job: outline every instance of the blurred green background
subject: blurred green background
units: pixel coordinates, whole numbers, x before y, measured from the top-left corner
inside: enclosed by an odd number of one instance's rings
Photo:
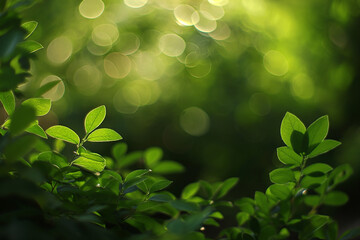
[[[330,119],[329,138],[340,140],[343,144],[340,148],[320,158],[334,166],[344,163],[350,163],[354,169],[354,174],[346,184],[340,187],[350,195],[350,202],[340,209],[331,208],[327,209],[339,218],[340,226],[359,224],[360,218],[359,198],[360,142],[360,84],[360,62],[360,0],[320,0],[316,1],[280,0],[183,0],[63,0],[59,1],[41,1],[24,13],[24,19],[38,21],[39,25],[31,38],[44,45],[31,65],[32,79],[21,88],[30,94],[40,86],[54,79],[62,79],[61,84],[44,97],[53,99],[52,111],[40,121],[44,128],[60,123],[82,132],[83,118],[90,109],[105,103],[109,114],[103,125],[119,131],[131,150],[141,150],[151,146],[163,147],[167,159],[175,160],[186,166],[186,172],[170,177],[176,181],[172,189],[177,193],[188,183],[201,179],[215,181],[234,176],[240,177],[240,181],[232,197],[253,196],[255,190],[264,191],[269,184],[268,172],[280,164],[276,156],[276,147],[282,146],[279,131],[281,119],[288,110],[302,119],[307,125],[322,115],[328,114]],[[112,144],[97,144],[91,149],[105,155],[109,153]]]

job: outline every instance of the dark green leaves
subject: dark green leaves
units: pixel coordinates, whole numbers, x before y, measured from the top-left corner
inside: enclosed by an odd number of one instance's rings
[[[102,123],[105,118],[106,114],[106,107],[103,105],[92,110],[87,114],[85,118],[84,125],[86,133],[90,133],[91,132],[95,129]]]
[[[74,165],[83,168],[91,172],[100,172],[104,170],[106,164],[106,160],[100,155],[95,153],[83,153],[71,163]]]
[[[25,29],[26,30],[26,34],[24,39],[28,38],[33,32],[36,28],[38,24],[36,21],[28,21],[30,22],[26,22],[21,25],[21,27]]]
[[[105,128],[101,128],[94,131],[88,136],[87,141],[92,142],[104,142],[117,141],[122,139],[122,138],[118,133],[111,129]]]
[[[80,139],[79,137],[74,131],[67,127],[59,125],[55,125],[47,129],[46,132],[49,136],[74,144],[78,145],[80,143]]]
[[[287,168],[278,168],[280,169],[276,169],[271,172],[270,171],[269,177],[270,175],[270,179],[273,183],[284,184],[286,183],[295,181],[295,179],[293,171]]]
[[[310,158],[312,158],[324,153],[325,153],[335,148],[341,144],[340,142],[333,140],[325,140],[322,142],[313,149],[308,156]]]
[[[21,133],[26,129],[35,121],[36,117],[36,113],[35,109],[31,106],[28,106],[24,105],[26,106],[21,106],[15,110],[15,111],[11,117],[10,121],[11,120],[9,128],[12,135],[17,135]]]

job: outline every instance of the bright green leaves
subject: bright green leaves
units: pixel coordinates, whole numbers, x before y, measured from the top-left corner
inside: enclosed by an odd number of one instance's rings
[[[17,46],[25,52],[29,53],[33,53],[43,48],[43,46],[39,43],[35,41],[31,40],[27,40],[27,41],[20,42]]]
[[[186,186],[183,190],[181,196],[182,199],[188,199],[195,195],[198,191],[200,187],[200,183],[198,182],[194,182],[196,183],[192,183]]]
[[[308,137],[308,145],[310,149],[316,146],[324,140],[328,133],[329,125],[329,120],[327,115],[322,117],[321,117],[314,122],[307,128],[306,133]]]
[[[105,128],[101,128],[94,131],[88,136],[87,141],[92,142],[104,142],[117,141],[122,139],[122,138],[118,133],[111,129]]]
[[[216,199],[219,199],[226,195],[237,183],[239,179],[235,177],[231,178],[230,178],[221,183],[216,190],[214,195]]]
[[[277,155],[280,161],[285,164],[288,165],[300,166],[300,165],[302,161],[302,157],[296,153],[289,147],[281,147],[277,148]]]
[[[145,159],[144,159],[146,164],[151,168],[153,168],[161,159],[163,155],[163,153],[161,149],[156,147],[154,147],[146,150],[144,154]]]
[[[151,185],[150,189],[149,190],[150,194],[151,193],[162,190],[167,187],[172,183],[172,181],[166,180],[162,180],[158,181]]]
[[[39,136],[43,138],[47,138],[47,136],[45,132],[39,124],[39,123],[36,119],[36,121],[32,123],[32,125],[25,130],[26,132],[31,133],[35,135]]]
[[[301,120],[294,115],[288,112],[287,112],[284,117],[281,124],[281,130],[280,128],[281,137],[284,142],[287,146],[292,147],[295,151],[296,152],[301,152],[303,149],[304,139],[304,135],[306,131],[306,127],[305,126],[301,121]]]
[[[286,183],[295,181],[295,179],[294,174],[292,170],[287,168],[278,168],[280,169],[276,169],[271,172],[270,171],[269,177],[270,175],[270,179],[273,183],[284,184]]]
[[[41,116],[45,115],[49,112],[51,107],[51,103],[50,99],[38,98],[32,98],[25,100],[21,105],[25,106],[29,106],[33,107],[36,111],[36,116]]]
[[[72,163],[74,165],[82,168],[87,170],[91,172],[100,172],[104,170],[106,164],[106,160],[100,155],[95,153],[82,153],[80,156],[75,159]]]
[[[86,133],[89,133],[96,129],[103,121],[105,119],[106,113],[106,107],[103,105],[92,110],[87,114],[85,118],[84,125]]]
[[[71,129],[67,127],[60,125],[56,125],[47,129],[46,132],[48,135],[54,138],[58,139],[74,144],[78,145],[80,143],[80,139],[78,135]]]
[[[325,140],[326,135],[327,136],[329,128],[329,121],[328,116],[323,116],[319,118],[315,121],[306,129],[304,125],[299,118],[292,114],[287,112],[284,117],[282,121],[281,128],[281,136],[284,142],[288,147],[281,147],[277,149],[278,156],[279,160],[285,164],[299,166],[302,161],[301,156],[307,156],[308,158],[312,158],[329,151],[341,144],[340,142],[333,140]]]
[[[5,92],[0,92],[0,100],[3,105],[4,108],[7,114],[10,115],[14,112],[15,108],[15,99],[14,95],[12,91],[9,91]]]

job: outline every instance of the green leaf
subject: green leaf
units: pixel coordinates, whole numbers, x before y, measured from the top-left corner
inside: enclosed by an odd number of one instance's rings
[[[245,223],[250,219],[250,215],[246,212],[239,212],[236,216],[237,221],[239,226],[243,225]]]
[[[27,41],[20,42],[17,46],[24,51],[28,53],[33,53],[43,48],[43,46],[39,43],[35,41],[31,40],[27,40]]]
[[[304,198],[304,203],[307,205],[311,207],[318,206],[321,202],[321,197],[318,195],[305,195]]]
[[[163,155],[163,152],[161,148],[156,147],[152,147],[152,148],[147,149],[144,154],[145,158],[144,160],[145,160],[146,165],[150,168],[154,167],[161,159]]]
[[[201,208],[198,205],[198,204],[191,202],[183,200],[174,200],[170,202],[171,206],[172,206],[178,210],[183,211],[192,212],[197,211]]]
[[[36,111],[36,116],[41,116],[45,115],[50,111],[51,105],[51,101],[50,99],[38,98],[32,98],[25,100],[21,105],[25,106],[29,106],[33,107]]]
[[[333,168],[327,164],[321,163],[316,163],[311,165],[310,165],[303,170],[303,174],[306,175],[314,176],[314,177],[326,174],[326,173],[330,172]]]
[[[58,84],[62,81],[60,80],[55,80],[57,81],[52,81],[45,84],[39,88],[38,89],[36,92],[35,96],[39,97],[46,93],[56,86]]]
[[[112,154],[115,159],[118,160],[126,154],[127,150],[127,148],[128,148],[126,143],[117,143],[112,149]]]
[[[22,29],[18,29],[14,28],[12,29],[1,36],[0,37],[0,58],[4,58],[5,59],[7,58],[13,53],[18,42],[22,41],[24,37],[24,30]]]
[[[308,136],[308,141],[309,139],[308,146],[310,150],[310,151],[320,143],[324,140],[328,133],[329,127],[329,120],[327,115],[321,117],[315,121],[307,128],[306,133]]]
[[[327,177],[324,175],[316,177],[313,177],[309,175],[305,175],[302,179],[300,183],[300,186],[306,189],[312,188],[311,189],[318,187],[326,181]]]
[[[336,206],[340,206],[346,204],[348,200],[348,196],[343,192],[339,191],[331,191],[333,192],[329,192],[325,197],[324,202],[325,205]]]
[[[324,153],[325,153],[335,148],[341,144],[340,142],[334,140],[326,139],[314,148],[308,156],[310,158],[312,158]]]
[[[302,230],[299,235],[299,239],[302,240],[306,240],[311,239],[314,235],[315,232],[321,229],[324,225],[328,223],[330,219],[328,216],[320,215],[313,215],[307,220]]]
[[[161,193],[162,194],[158,194],[150,195],[152,196],[148,199],[151,201],[160,202],[168,202],[174,200],[169,194],[165,194]]]
[[[181,196],[182,199],[188,199],[195,195],[198,191],[200,187],[200,183],[199,182],[195,182],[195,183],[188,184],[183,190]]]
[[[255,192],[255,197],[254,197],[256,205],[263,211],[266,212],[270,211],[269,210],[269,205],[267,196],[263,193],[258,191]]]
[[[32,150],[37,143],[38,141],[38,137],[31,135],[24,135],[26,136],[21,136],[14,141],[7,145],[4,150],[4,153],[7,158],[8,159],[13,160],[17,160],[21,157],[22,157]]]
[[[216,199],[219,199],[227,194],[237,183],[239,179],[235,177],[225,180],[223,183],[222,182],[219,186],[216,191],[217,192],[216,197]]]
[[[90,133],[91,132],[95,129],[102,123],[105,118],[106,114],[106,107],[103,105],[92,110],[87,114],[85,118],[84,125],[86,133]]]
[[[174,161],[162,161],[153,168],[152,169],[154,173],[161,174],[170,174],[182,172],[184,171],[184,167],[179,163]]]
[[[15,108],[15,99],[14,95],[12,91],[8,91],[6,92],[0,92],[0,100],[2,103],[7,114],[10,115],[14,112]]]
[[[26,30],[26,34],[24,39],[28,38],[34,31],[36,28],[38,24],[36,21],[28,21],[30,22],[26,22],[21,25],[21,27],[25,29]]]
[[[304,124],[301,121],[301,120],[294,115],[288,112],[287,112],[284,117],[281,124],[281,129],[280,131],[282,140],[283,140],[286,145],[295,149],[298,147],[293,145],[298,142],[302,142],[303,140],[301,136],[306,133],[306,128]],[[302,139],[297,139],[300,138]]]
[[[271,193],[272,194],[277,198],[281,200],[285,200],[287,199],[291,196],[291,192],[288,186],[284,184],[274,184],[270,186],[269,189]]]
[[[47,129],[46,132],[49,136],[74,144],[76,144],[76,145],[80,143],[80,139],[78,135],[71,129],[67,127],[60,125],[56,125]]]
[[[115,131],[111,129],[107,128],[99,128],[101,129],[97,129],[91,133],[90,134],[87,139],[87,141],[92,142],[104,142],[117,141],[122,139],[122,137]]]
[[[36,112],[34,108],[30,106],[19,106],[14,112],[10,120],[11,120],[9,128],[10,132],[15,136],[21,133],[27,129],[36,119]]]
[[[153,192],[159,191],[169,186],[172,182],[173,181],[165,180],[161,180],[159,181],[154,183],[150,188],[150,193],[154,193]]]
[[[349,164],[344,164],[335,168],[331,173],[329,177],[329,178],[331,185],[335,186],[345,181],[352,175],[353,171],[353,170]]]
[[[138,169],[140,170],[136,170],[131,172],[126,176],[125,181],[126,182],[131,180],[142,176],[150,172],[150,170],[146,169]]]
[[[116,159],[119,161],[116,163],[119,168],[120,168],[133,164],[141,159],[142,159],[143,155],[144,154],[140,151],[134,151],[136,152],[132,152],[127,155],[125,155],[120,159]]]
[[[280,147],[278,148],[277,149],[277,155],[279,160],[283,163],[287,165],[289,165],[300,166],[302,162],[302,157],[295,152],[293,150],[291,147]]]
[[[106,165],[106,161],[101,155],[94,153],[83,153],[71,163],[74,165],[85,169],[91,172],[99,172],[103,171]]]
[[[295,181],[294,173],[290,169],[286,168],[281,168],[273,170],[270,174],[269,174],[271,182],[280,184],[284,184],[286,183]]]
[[[43,138],[47,139],[47,136],[44,130],[43,130],[41,126],[39,126],[37,119],[32,125],[25,130],[26,132],[34,134]]]

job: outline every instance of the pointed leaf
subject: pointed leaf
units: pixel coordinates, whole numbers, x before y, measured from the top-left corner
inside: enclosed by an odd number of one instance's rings
[[[200,187],[200,183],[198,182],[194,182],[196,183],[192,183],[186,186],[183,190],[181,196],[182,199],[188,199],[195,195],[198,191]]]
[[[8,115],[10,115],[14,112],[15,108],[15,99],[14,95],[12,91],[9,91],[5,92],[0,92],[0,100],[2,103],[5,110]]]
[[[46,132],[49,136],[74,144],[76,144],[76,145],[80,143],[80,139],[78,135],[71,129],[67,127],[60,125],[56,125],[47,129]]]
[[[227,194],[237,183],[239,179],[235,177],[225,180],[218,188],[217,191],[216,199],[219,199]]]
[[[322,142],[314,149],[312,151],[308,156],[310,158],[312,158],[324,153],[325,153],[335,148],[341,144],[342,143],[334,140],[327,139]]]
[[[45,132],[42,128],[43,127],[39,126],[37,119],[32,125],[25,130],[26,132],[34,134],[43,138],[47,139],[47,136]]]
[[[50,151],[48,151],[46,152],[40,153],[37,158],[38,160],[43,161],[47,161],[54,165],[55,165],[60,168],[67,167],[68,165],[68,164],[65,158],[60,155]]]
[[[287,112],[284,117],[281,124],[281,131],[280,131],[282,139],[287,146],[294,148],[294,143],[293,139],[296,134],[301,133],[299,134],[303,134],[306,132],[306,128],[304,124],[301,121],[301,120],[294,115],[288,112]]]
[[[33,32],[36,28],[38,24],[36,21],[28,21],[30,22],[26,22],[21,25],[21,27],[25,29],[26,30],[26,34],[24,39],[28,38]]]
[[[42,86],[37,90],[35,95],[38,97],[39,97],[51,90],[53,88],[62,81],[60,80],[55,80],[57,81],[52,81],[47,83]]]
[[[106,161],[101,155],[94,153],[82,153],[79,157],[72,162],[73,165],[83,168],[91,172],[99,172],[103,171],[106,165]]]
[[[333,168],[327,164],[321,163],[316,163],[311,165],[310,165],[303,170],[303,174],[305,175],[309,175],[314,176],[316,177],[316,173],[318,175],[323,175],[331,171]]]
[[[311,150],[324,140],[328,133],[329,125],[329,120],[327,115],[322,117],[321,117],[314,122],[307,128],[306,133],[308,135],[309,143],[308,142],[310,151]]]
[[[24,51],[28,53],[33,53],[43,48],[43,46],[39,43],[35,41],[31,40],[27,40],[27,41],[20,42],[17,46],[18,47]]]
[[[91,132],[95,129],[102,123],[105,118],[106,114],[106,107],[103,105],[92,110],[87,114],[85,118],[84,125],[86,133],[90,133]]]
[[[183,200],[174,200],[170,202],[171,206],[172,206],[178,210],[183,211],[192,212],[197,211],[201,208],[198,205],[198,204],[191,202]]]
[[[150,170],[146,169],[140,169],[133,171],[128,174],[125,179],[125,182],[129,181],[135,178],[141,177],[146,174],[150,172]]]
[[[105,128],[99,128],[101,129],[97,129],[90,134],[87,139],[87,141],[92,142],[104,142],[117,141],[122,139],[121,135],[118,134],[118,133],[111,129]]]
[[[300,166],[302,162],[302,157],[295,152],[289,147],[281,147],[277,148],[277,155],[279,160],[283,163],[287,165],[289,165]]]
[[[21,105],[25,106],[29,106],[33,107],[36,111],[36,116],[41,116],[45,115],[50,111],[51,105],[51,101],[50,99],[38,98],[32,98],[25,100]]]
[[[169,186],[172,182],[173,181],[165,180],[161,180],[159,181],[154,183],[150,188],[150,193],[154,193],[153,192],[159,191]]]
[[[273,183],[284,184],[286,183],[295,181],[294,173],[289,169],[287,168],[278,168],[280,169],[276,169],[271,172],[270,171],[269,177],[270,175],[270,179]]]
[[[159,163],[154,167],[152,169],[154,173],[163,174],[170,174],[182,172],[184,171],[184,167],[180,163],[173,161],[163,161]]]

